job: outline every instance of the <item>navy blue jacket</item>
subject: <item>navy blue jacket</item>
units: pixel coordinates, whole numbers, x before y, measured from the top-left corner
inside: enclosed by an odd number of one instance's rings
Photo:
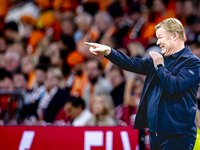
[[[47,109],[44,110],[44,119],[46,122],[50,122],[51,123],[55,120],[56,116],[60,109],[64,106],[66,102],[69,97],[69,93],[64,90],[58,89],[57,93],[55,94],[47,108]]]
[[[118,66],[123,69],[140,74],[146,75],[146,78],[138,110],[136,116],[134,127],[134,129],[148,128],[147,109],[147,98],[148,94],[146,94],[149,87],[156,73],[159,78],[161,83],[159,88],[163,91],[160,93],[162,96],[159,101],[157,109],[156,124],[156,131],[158,135],[169,134],[189,134],[196,137],[196,126],[195,119],[197,107],[196,94],[198,90],[200,78],[200,61],[198,57],[193,54],[187,45],[183,50],[183,51],[177,59],[177,61],[168,69],[164,66],[156,70],[154,66],[152,58],[132,58],[125,55],[122,52],[112,49],[110,54],[105,57]]]

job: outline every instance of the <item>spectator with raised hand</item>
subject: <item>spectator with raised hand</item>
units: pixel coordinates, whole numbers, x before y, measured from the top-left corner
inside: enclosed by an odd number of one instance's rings
[[[92,106],[93,117],[87,122],[87,125],[92,126],[117,126],[118,124],[115,118],[114,107],[113,101],[111,95],[110,95],[107,93],[100,93],[96,95],[95,94],[94,102]]]

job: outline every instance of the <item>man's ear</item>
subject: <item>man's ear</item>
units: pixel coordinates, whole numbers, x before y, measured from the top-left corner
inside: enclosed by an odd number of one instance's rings
[[[176,41],[179,39],[179,34],[176,32],[174,32],[172,36],[173,36],[173,40]]]

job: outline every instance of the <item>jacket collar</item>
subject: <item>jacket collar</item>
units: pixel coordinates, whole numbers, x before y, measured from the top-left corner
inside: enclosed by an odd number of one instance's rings
[[[187,46],[186,45],[183,49],[169,56],[164,56],[165,60],[167,58],[171,58],[175,59],[178,58],[183,57],[187,58],[190,54],[191,52],[189,47]]]
[[[185,58],[189,57],[190,53],[191,55],[191,51],[189,47],[190,46],[184,46],[186,47],[181,50],[182,51],[183,51],[180,56],[181,57],[185,57]]]

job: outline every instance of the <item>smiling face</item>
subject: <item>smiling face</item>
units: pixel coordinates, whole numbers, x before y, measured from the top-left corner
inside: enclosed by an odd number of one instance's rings
[[[164,56],[169,56],[171,53],[173,49],[174,41],[173,43],[172,35],[163,28],[161,26],[160,28],[156,30],[156,35],[158,39],[156,44],[160,46],[162,53]]]

